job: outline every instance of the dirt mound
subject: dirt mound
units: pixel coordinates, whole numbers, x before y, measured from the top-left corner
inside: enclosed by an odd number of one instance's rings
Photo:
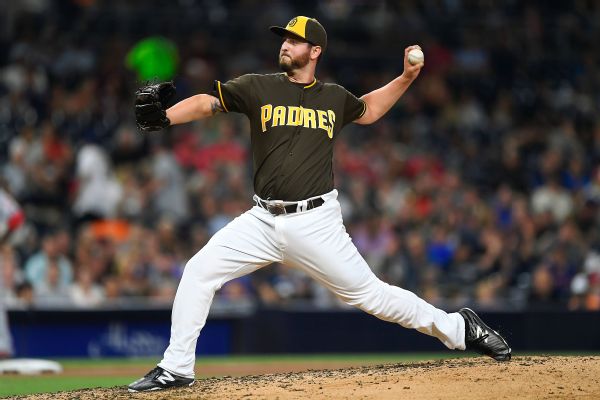
[[[32,395],[18,399],[76,399],[80,400],[123,399],[233,399],[386,399],[408,398],[413,399],[484,399],[518,398],[523,399],[561,398],[600,399],[600,357],[543,357],[515,357],[510,363],[498,363],[486,358],[462,359],[402,364],[393,364],[336,370],[324,370],[268,375],[201,379],[191,388],[149,393],[128,394],[125,387],[105,389],[90,389],[47,395]]]

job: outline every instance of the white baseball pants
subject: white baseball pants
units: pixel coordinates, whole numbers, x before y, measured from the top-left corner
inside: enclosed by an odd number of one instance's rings
[[[324,285],[346,303],[357,307],[383,320],[397,323],[406,328],[412,328],[437,338],[449,348],[464,350],[464,319],[457,313],[448,313],[436,308],[409,291],[384,283],[375,276],[352,242],[343,224],[340,205],[337,199],[337,189],[322,196],[324,204],[311,210],[284,215],[274,216],[262,208],[256,206],[235,219],[214,235],[206,245],[188,261],[178,288],[173,307],[170,343],[159,366],[182,377],[194,377],[195,352],[198,336],[205,323],[215,291],[228,281],[247,274],[274,262],[299,268]]]
[[[7,313],[5,307],[3,303],[4,299],[0,295],[0,354],[5,355],[13,355],[13,349],[11,336],[8,323]],[[0,291],[2,288],[0,284]]]

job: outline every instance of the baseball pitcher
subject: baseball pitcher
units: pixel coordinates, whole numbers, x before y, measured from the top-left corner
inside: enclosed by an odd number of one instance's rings
[[[137,90],[135,108],[138,127],[143,131],[152,131],[212,116],[218,113],[244,113],[250,120],[253,161],[254,206],[214,235],[206,245],[188,261],[174,300],[170,343],[161,362],[144,377],[129,385],[130,392],[149,391],[194,384],[195,344],[205,323],[214,294],[226,282],[276,262],[301,269],[325,286],[342,300],[379,318],[436,337],[450,349],[472,349],[501,361],[510,360],[511,350],[505,340],[488,326],[471,310],[463,309],[456,313],[447,313],[434,307],[407,290],[384,283],[375,276],[352,242],[343,224],[340,206],[333,184],[333,145],[342,128],[350,123],[365,125],[373,123],[386,114],[418,76],[424,64],[410,65],[407,54],[420,46],[409,46],[404,51],[404,73],[386,85],[358,98],[341,86],[320,81],[314,76],[318,60],[326,53],[327,39],[325,28],[315,19],[298,15],[284,27],[271,26],[271,31],[283,38],[279,54],[279,63],[282,73],[244,75],[226,82],[215,81],[213,93],[192,96],[167,109],[168,102],[176,88],[170,83],[150,85]]]

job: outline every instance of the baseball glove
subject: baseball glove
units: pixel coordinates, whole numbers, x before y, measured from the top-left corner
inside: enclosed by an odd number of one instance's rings
[[[176,89],[173,82],[162,82],[164,83],[150,84],[142,87],[137,90],[135,94],[135,110],[136,122],[138,129],[148,132],[160,130],[170,125],[170,121],[166,115],[166,109],[170,100],[174,96]]]

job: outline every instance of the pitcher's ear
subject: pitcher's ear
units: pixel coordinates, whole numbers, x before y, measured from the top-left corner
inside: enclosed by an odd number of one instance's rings
[[[312,46],[311,51],[311,55],[314,57],[312,58],[317,58],[322,54],[322,50],[321,46]]]

